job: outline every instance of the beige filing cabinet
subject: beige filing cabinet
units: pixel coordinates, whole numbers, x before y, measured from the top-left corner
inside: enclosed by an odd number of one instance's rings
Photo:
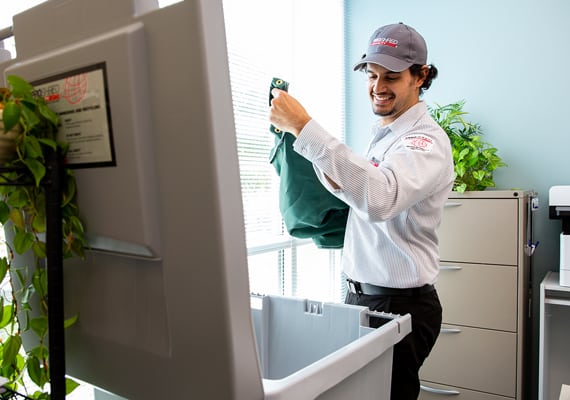
[[[529,307],[529,274],[527,248],[528,238],[532,237],[528,227],[533,226],[529,221],[533,192],[513,190],[490,190],[481,192],[452,193],[446,205],[440,231],[440,246],[441,262],[439,278],[436,286],[443,306],[443,320],[441,332],[435,347],[420,371],[422,386],[420,400],[446,399],[469,400],[490,400],[523,399],[524,358]]]

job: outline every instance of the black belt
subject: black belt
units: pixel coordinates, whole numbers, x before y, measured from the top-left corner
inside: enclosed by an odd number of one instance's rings
[[[412,288],[393,288],[383,287],[365,283],[358,282],[350,279],[347,279],[348,290],[352,293],[360,295],[376,295],[399,296],[416,296],[432,292],[436,289],[433,285],[429,284],[420,287]]]

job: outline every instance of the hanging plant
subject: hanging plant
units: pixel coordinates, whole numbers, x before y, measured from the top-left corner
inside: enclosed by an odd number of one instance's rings
[[[443,129],[447,134],[451,142],[455,177],[453,190],[459,192],[484,190],[490,187],[495,187],[493,175],[495,170],[506,165],[498,154],[498,150],[483,140],[481,125],[465,120],[464,116],[468,114],[463,108],[466,101],[463,100],[443,106],[436,104],[427,108],[434,119]]]
[[[49,381],[49,353],[47,345],[48,325],[46,254],[46,191],[42,185],[46,176],[46,155],[53,151],[65,156],[67,145],[56,140],[60,119],[49,107],[43,98],[34,96],[34,88],[29,82],[17,76],[7,76],[7,87],[0,87],[0,109],[3,124],[0,135],[8,141],[7,147],[14,152],[0,157],[5,162],[0,167],[0,224],[4,225],[7,233],[12,239],[7,245],[7,256],[0,258],[0,282],[5,282],[9,287],[0,297],[0,374],[11,382],[5,386],[14,392],[25,391],[28,398],[37,399],[49,399],[49,394],[45,389]],[[78,256],[83,257],[85,244],[83,227],[77,204],[75,176],[71,169],[64,168],[65,174],[62,195],[62,252],[64,257]],[[34,264],[15,269],[12,264],[15,252],[20,255],[32,253]],[[37,339],[33,347],[24,349],[21,335],[31,335]],[[79,385],[68,378],[66,385],[68,394]],[[25,385],[30,379],[39,389],[31,391]],[[68,328],[78,319],[75,315],[64,322]],[[5,138],[5,133],[10,131],[17,132],[9,139]]]

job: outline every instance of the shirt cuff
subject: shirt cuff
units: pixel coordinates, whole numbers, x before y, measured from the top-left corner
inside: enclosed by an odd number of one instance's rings
[[[302,129],[293,144],[293,147],[295,151],[311,161],[312,161],[322,155],[327,143],[331,140],[332,136],[327,133],[313,118]]]

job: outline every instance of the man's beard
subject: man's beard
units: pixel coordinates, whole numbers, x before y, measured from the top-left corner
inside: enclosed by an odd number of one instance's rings
[[[377,111],[377,110],[373,105],[372,109],[374,114],[380,117],[385,117],[393,115],[395,112],[395,108],[393,108],[387,111],[381,112],[382,111]]]

